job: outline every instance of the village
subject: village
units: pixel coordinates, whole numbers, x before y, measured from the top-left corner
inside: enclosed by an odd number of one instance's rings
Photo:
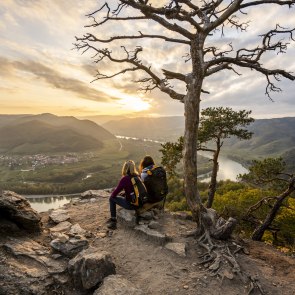
[[[45,167],[51,165],[61,165],[75,163],[79,162],[83,158],[87,155],[82,154],[72,153],[65,153],[67,154],[53,155],[42,154],[30,155],[0,155],[0,166],[8,167],[12,170],[16,170],[27,171],[35,170],[37,168]]]

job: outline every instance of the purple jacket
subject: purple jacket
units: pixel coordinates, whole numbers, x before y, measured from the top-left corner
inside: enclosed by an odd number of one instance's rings
[[[124,176],[123,176],[120,181],[115,190],[112,192],[111,197],[116,197],[123,189],[125,192],[125,196],[126,200],[130,202],[131,200],[130,194],[133,193],[134,193],[133,184],[132,186],[131,177],[128,175]]]

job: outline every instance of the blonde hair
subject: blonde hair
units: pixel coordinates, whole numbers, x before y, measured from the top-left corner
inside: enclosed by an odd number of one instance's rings
[[[134,161],[130,160],[129,160],[125,162],[122,169],[122,176],[131,175],[138,175]]]

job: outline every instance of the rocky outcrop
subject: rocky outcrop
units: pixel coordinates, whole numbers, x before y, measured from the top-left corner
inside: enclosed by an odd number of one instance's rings
[[[76,236],[72,238],[71,238],[67,235],[63,234],[59,234],[59,236],[55,239],[50,242],[51,247],[57,251],[70,258],[72,258],[80,252],[85,249],[88,248],[89,243],[87,239],[85,237],[81,236],[80,237]]]
[[[23,229],[29,232],[37,232],[41,231],[42,224],[41,223],[41,217],[36,211],[32,209],[28,201],[24,197],[17,194],[11,191],[3,191],[0,195],[0,214],[1,218],[9,222],[2,222],[7,228],[8,224],[11,228],[11,223],[15,223],[18,228]],[[2,230],[3,233],[3,227]]]
[[[95,291],[93,295],[143,295],[144,293],[140,290],[136,288],[126,279],[123,276],[119,275],[111,275],[106,278],[105,278],[101,287]]]
[[[96,286],[103,281],[103,279],[107,276],[115,273],[115,266],[112,260],[110,255],[106,252],[101,252],[94,248],[89,248],[78,254],[76,257],[69,261],[68,269],[73,281],[74,285],[78,288],[90,289]]]
[[[12,238],[7,238],[7,241],[1,246],[0,257],[0,294],[14,295],[19,294],[29,295],[30,294],[54,294],[49,291],[58,286],[61,281],[66,282],[67,278],[66,273],[67,269],[67,265],[66,261],[53,259],[50,250],[46,247],[29,238],[19,237],[18,239]]]

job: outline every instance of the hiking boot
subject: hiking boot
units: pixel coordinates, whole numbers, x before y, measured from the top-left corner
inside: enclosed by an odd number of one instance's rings
[[[117,229],[117,220],[112,218],[110,218],[106,223],[108,229],[114,230]]]

